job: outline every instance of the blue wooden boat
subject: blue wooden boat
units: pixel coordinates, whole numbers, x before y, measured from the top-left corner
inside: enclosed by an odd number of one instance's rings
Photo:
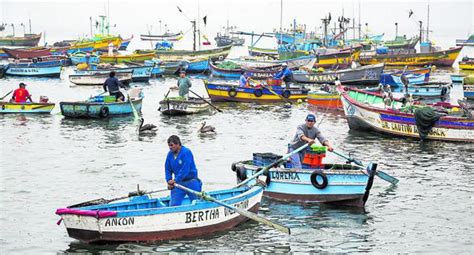
[[[115,98],[112,96],[96,96],[85,101],[69,102],[60,102],[60,107],[62,115],[66,117],[75,118],[100,118],[102,119],[116,116],[133,114],[133,110],[130,101],[120,102],[115,102]],[[141,110],[143,97],[139,91],[140,96],[131,98],[133,104],[136,111],[140,112]]]
[[[152,75],[153,66],[124,66],[118,65],[111,68],[103,69],[99,69],[93,65],[92,66],[93,69],[89,70],[75,70],[74,76],[75,75],[90,75],[100,73],[105,73],[109,74],[111,70],[117,73],[125,73],[132,72],[132,82],[148,82]]]
[[[425,83],[429,81],[430,74],[431,72],[431,68],[421,68],[421,69],[402,71],[390,72],[386,73],[382,73],[380,77],[380,82],[384,85],[389,85],[393,87],[397,87],[404,86],[402,82],[401,81],[401,77],[402,73],[408,78],[409,84],[410,85],[420,84]]]
[[[92,52],[94,49],[94,47],[81,47],[79,48],[74,48],[68,49],[67,48],[66,53],[69,55],[73,54],[77,52]]]
[[[248,220],[245,217],[216,203],[203,200],[191,200],[187,197],[183,200],[182,205],[169,207],[170,197],[152,197],[148,195],[130,197],[128,201],[82,207],[72,207],[56,209],[56,214],[60,215],[70,237],[87,243],[96,242],[102,242],[151,241],[168,240],[189,237],[195,238],[214,233],[228,230]],[[231,204],[243,210],[250,211],[256,213],[260,206],[263,190],[261,186],[254,186],[209,192],[208,195],[227,204]]]
[[[244,71],[246,76],[256,80],[259,79],[263,79],[272,78],[275,74],[281,70],[281,65],[274,65],[266,67],[257,68],[249,69],[240,67],[238,68],[222,68],[210,63],[209,65],[211,72],[212,77],[221,77],[225,79],[234,80],[238,80]]]
[[[457,84],[463,84],[464,80],[464,78],[467,76],[463,74],[451,74],[450,77],[452,83]]]
[[[133,38],[133,36],[127,39],[122,39],[122,41],[118,50],[126,51],[128,46]]]
[[[60,64],[47,65],[43,64],[38,65],[34,64],[29,65],[21,64],[10,63],[8,68],[6,72],[7,75],[16,76],[21,76],[42,77],[46,77],[59,78],[61,73],[62,65]]]
[[[370,193],[376,169],[376,164],[369,164],[369,168],[365,169],[358,166],[346,164],[323,164],[316,168],[299,169],[288,167],[282,165],[271,169],[265,174],[267,187],[265,189],[263,195],[269,198],[281,201],[291,202],[314,203],[318,202],[339,205],[360,207],[364,207]],[[233,163],[232,170],[236,172],[237,178],[237,182],[239,183],[256,173],[266,164],[262,164],[262,161],[250,160]],[[251,184],[256,181],[250,181]]]
[[[463,93],[464,97],[465,97],[469,99],[474,99],[474,85],[466,84],[464,84],[463,87]]]
[[[184,61],[183,62],[185,63],[184,67],[187,73],[200,73],[207,72],[209,69],[209,59],[197,59],[199,60],[194,60],[188,61],[190,60]]]
[[[75,65],[88,62],[89,64],[94,63],[98,63],[100,62],[100,58],[99,56],[95,54],[91,54],[86,52],[79,51],[70,55],[70,58],[73,65]],[[90,56],[88,60],[87,59],[87,54],[90,54]]]

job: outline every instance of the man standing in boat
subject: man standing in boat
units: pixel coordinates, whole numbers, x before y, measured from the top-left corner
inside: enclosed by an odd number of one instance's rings
[[[289,152],[293,151],[304,145],[306,143],[312,144],[315,143],[315,139],[317,138],[321,144],[327,147],[328,151],[334,151],[329,141],[322,135],[320,130],[315,126],[316,118],[314,114],[308,114],[306,118],[306,123],[299,125],[297,129],[296,133],[293,139],[289,145]],[[305,150],[304,150],[291,156],[291,162],[293,168],[302,168],[301,161],[304,158]]]
[[[189,96],[189,89],[192,85],[191,80],[187,77],[186,76],[186,72],[183,70],[181,70],[179,76],[177,84],[177,87],[173,87],[173,89],[179,89],[179,96],[184,98],[187,100]]]
[[[248,78],[245,74],[245,71],[243,71],[242,70],[241,75],[239,79],[239,87],[248,87],[249,83],[249,76]]]
[[[25,103],[27,99],[31,102],[33,102],[30,94],[26,88],[25,89],[26,85],[25,83],[20,83],[19,86],[19,88],[14,91],[11,99],[10,102],[21,103]]]
[[[103,87],[105,92],[107,92],[108,91],[111,96],[115,96],[117,102],[121,102],[125,101],[125,97],[119,88],[121,87],[126,89],[127,88],[120,80],[115,77],[115,71],[111,71],[108,78],[107,79],[104,83]]]
[[[286,89],[289,89],[290,83],[291,82],[293,81],[293,74],[291,70],[288,67],[287,63],[283,63],[282,66],[282,70],[274,75],[273,78],[275,79],[279,79],[284,81]]]
[[[188,148],[182,145],[179,136],[173,135],[168,138],[167,142],[170,149],[167,155],[165,166],[165,174],[168,187],[171,191],[171,197],[170,206],[179,206],[187,194],[191,201],[196,199],[195,195],[174,187],[174,184],[177,183],[190,189],[197,191],[201,191],[202,187],[202,183],[198,176],[197,170],[192,153]]]

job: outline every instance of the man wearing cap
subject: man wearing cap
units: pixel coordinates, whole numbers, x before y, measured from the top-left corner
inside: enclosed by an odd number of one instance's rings
[[[290,84],[288,83],[292,82],[293,78],[293,74],[291,70],[288,67],[287,63],[283,63],[282,66],[282,70],[274,75],[273,78],[276,79],[280,79],[284,81],[285,82],[285,86],[288,90]]]
[[[32,102],[31,96],[27,89],[25,88],[27,84],[21,83],[19,84],[19,88],[15,90],[11,99],[10,102],[21,103],[25,103],[27,99],[31,102]]]
[[[289,145],[289,152],[293,151],[304,145],[306,143],[312,144],[315,143],[315,139],[317,138],[321,144],[327,147],[328,151],[334,151],[330,143],[327,139],[323,137],[320,130],[316,127],[314,127],[316,119],[315,115],[309,113],[306,118],[306,123],[298,126],[296,133],[293,139]],[[293,168],[302,168],[301,163],[301,159],[304,158],[305,151],[304,150],[291,156],[291,162]]]
[[[180,73],[177,84],[177,88],[179,89],[179,95],[180,97],[184,97],[187,100],[189,96],[189,89],[192,85],[190,80],[187,76],[186,78],[186,72],[182,70]]]

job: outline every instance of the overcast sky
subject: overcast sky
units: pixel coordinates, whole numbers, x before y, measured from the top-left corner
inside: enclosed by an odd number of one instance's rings
[[[0,0],[0,22],[13,23],[17,34],[23,34],[21,23],[28,24],[28,17],[32,20],[33,32],[46,32],[46,40],[50,43],[64,39],[71,39],[90,34],[89,16],[95,20],[110,7],[110,22],[117,25],[113,32],[128,38],[132,33],[137,39],[140,33],[147,33],[147,25],[152,26],[151,33],[158,33],[160,19],[163,27],[165,23],[174,31],[187,31],[191,28],[188,19],[207,16],[207,26],[201,25],[203,33],[207,35],[212,42],[215,35],[229,18],[231,25],[237,25],[240,31],[270,32],[280,27],[280,0],[229,0],[156,1],[132,0],[128,1],[116,0],[46,1]],[[395,22],[399,23],[399,34],[413,35],[418,34],[417,20],[422,20],[425,24],[427,19],[428,2],[430,6],[430,28],[433,32],[430,37],[442,47],[454,46],[454,39],[466,37],[474,28],[473,11],[473,0],[436,1],[333,1],[287,0],[283,2],[283,26],[288,28],[295,18],[299,24],[304,22],[310,30],[321,27],[321,19],[330,12],[334,20],[344,12],[346,17],[359,19],[359,4],[362,24],[368,23],[370,32],[376,34],[385,33],[385,39],[392,39],[395,33]],[[414,13],[413,18],[407,18],[410,8]],[[274,44],[274,39],[263,44]],[[187,41],[192,39],[190,32],[187,37]],[[182,9],[183,13],[178,12],[177,5]],[[11,26],[5,32],[11,33]]]

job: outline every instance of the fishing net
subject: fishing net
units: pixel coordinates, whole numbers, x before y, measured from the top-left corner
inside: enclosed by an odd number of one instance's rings
[[[225,61],[217,65],[219,68],[226,69],[239,69],[240,67],[241,66],[236,64],[236,63],[229,61]]]
[[[422,107],[424,108],[420,108],[416,109],[414,114],[415,118],[416,125],[421,139],[424,140],[428,135],[431,130],[438,120],[440,119],[441,115],[437,114],[433,108],[431,107]]]

